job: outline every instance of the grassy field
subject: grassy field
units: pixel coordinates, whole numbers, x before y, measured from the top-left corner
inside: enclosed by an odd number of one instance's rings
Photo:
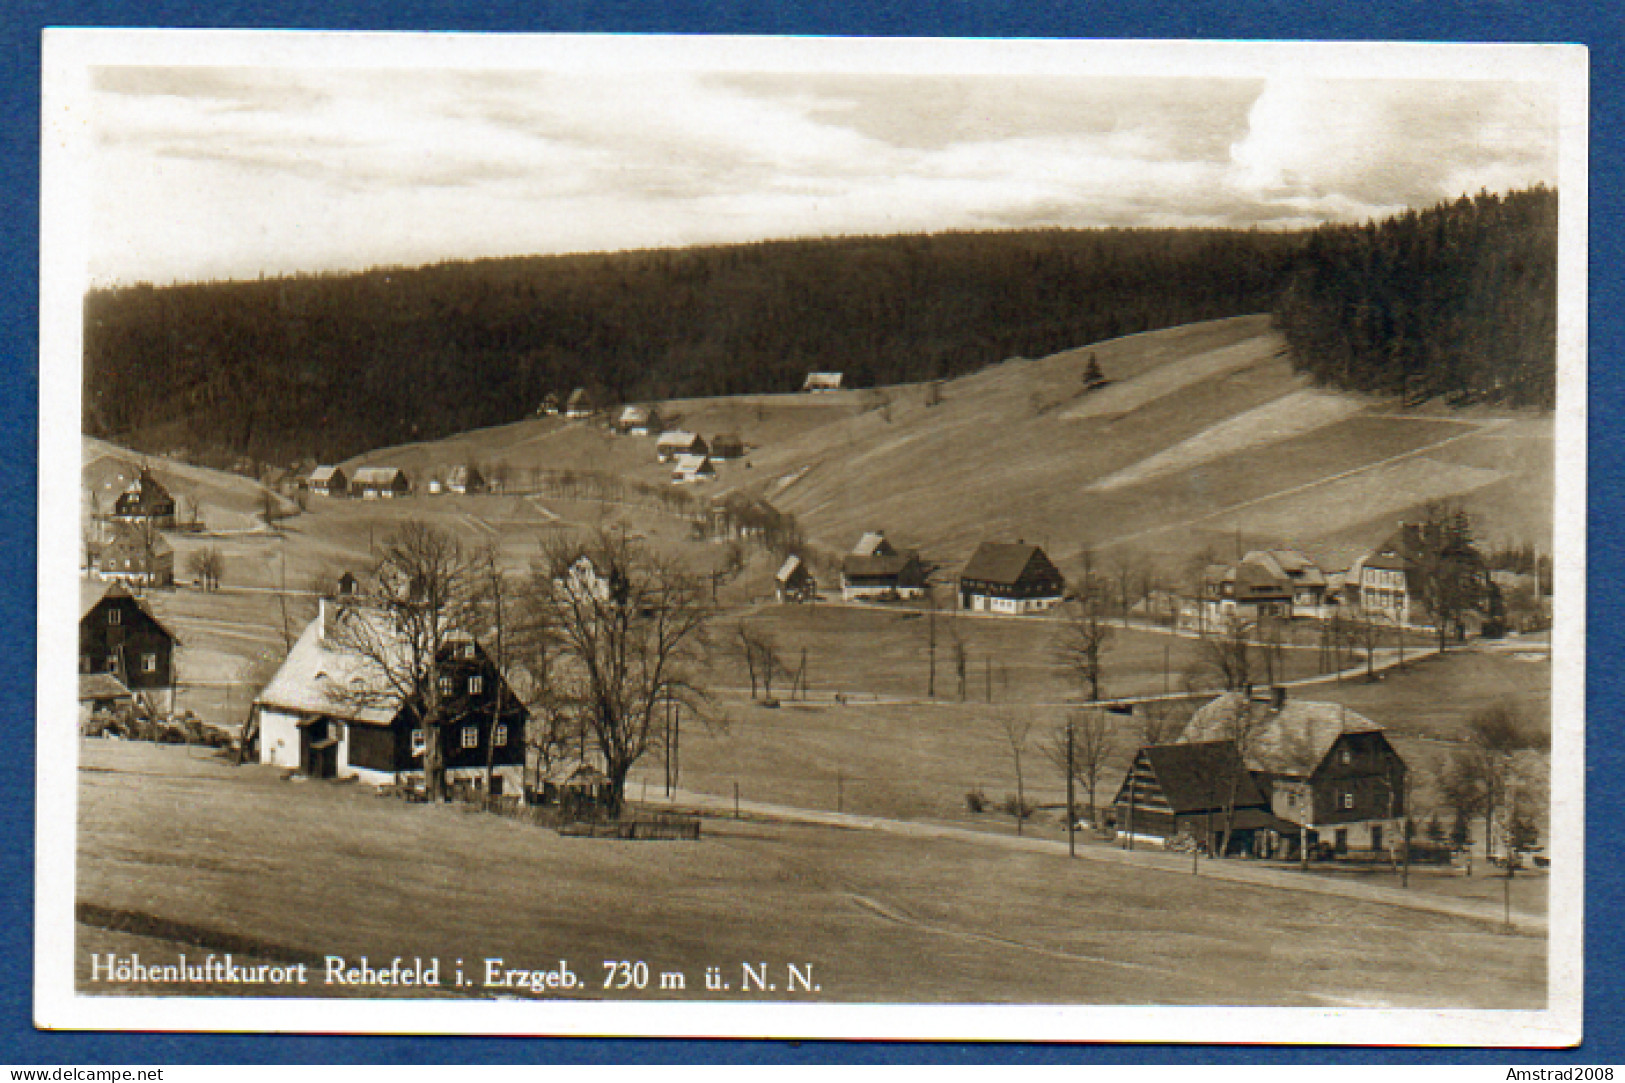
[[[486,956],[540,969],[564,960],[587,985],[576,995],[602,997],[603,960],[644,959],[655,972],[683,972],[687,988],[637,996],[737,997],[743,962],[764,963],[782,984],[788,963],[810,968],[817,990],[756,996],[843,1001],[1116,1003],[1531,1008],[1545,1001],[1544,939],[1374,902],[1252,886],[944,840],[903,839],[875,832],[711,819],[697,844],[564,839],[546,830],[457,808],[405,805],[348,785],[285,781],[271,768],[229,766],[199,750],[91,740],[81,754],[78,894],[81,910],[77,975],[84,991],[159,993],[178,990],[89,984],[89,952],[141,950],[143,964],[227,948],[260,959],[435,957],[448,977],[458,959],[477,983]],[[733,988],[708,994],[700,981],[706,966],[722,966]],[[223,986],[180,991],[262,995],[262,990]],[[305,994],[343,995],[318,984]],[[476,984],[463,995],[494,995]]]

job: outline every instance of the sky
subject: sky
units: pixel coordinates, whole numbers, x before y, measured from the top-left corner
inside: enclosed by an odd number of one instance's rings
[[[1209,226],[1283,228],[1375,218],[1467,193],[1557,183],[1557,96],[1549,83],[1486,79],[1326,78],[1301,70],[1264,76],[971,75],[612,70],[568,71],[411,68],[99,66],[90,71],[90,278],[95,285],[185,281],[424,264],[448,259],[726,243],[785,237],[1041,227]]]

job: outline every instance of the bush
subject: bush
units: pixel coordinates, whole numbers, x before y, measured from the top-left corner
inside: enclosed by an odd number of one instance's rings
[[[1023,820],[1031,818],[1036,810],[1035,806],[1029,802],[1025,803],[1020,801],[1016,795],[1011,794],[1006,796],[1001,806],[1001,811],[1013,817]]]
[[[978,788],[966,793],[965,797],[966,805],[970,812],[979,814],[985,812],[989,805],[988,799],[981,789]]]

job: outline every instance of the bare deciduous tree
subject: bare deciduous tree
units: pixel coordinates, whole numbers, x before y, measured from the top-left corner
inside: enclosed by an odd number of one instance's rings
[[[1055,644],[1055,656],[1086,692],[1090,701],[1098,701],[1102,694],[1103,657],[1113,637],[1114,630],[1107,624],[1102,610],[1093,595],[1078,597],[1063,610],[1060,627]]]
[[[1249,624],[1234,615],[1223,617],[1217,627],[1200,632],[1199,665],[1200,671],[1218,678],[1226,690],[1244,690],[1251,684],[1253,677],[1253,649],[1249,636]]]
[[[1011,753],[1017,789],[1014,814],[1019,835],[1023,833],[1024,822],[1028,814],[1028,808],[1025,798],[1023,758],[1033,723],[1033,714],[1029,711],[1005,708],[998,711],[997,717]]]
[[[648,752],[664,741],[664,712],[669,701],[703,718],[708,697],[695,676],[711,615],[700,581],[620,533],[605,531],[581,542],[562,537],[544,545],[527,588],[532,625],[546,642],[553,664],[548,677],[559,695],[574,706],[587,735],[602,758],[614,811],[622,805],[628,772]]]
[[[223,555],[216,546],[211,545],[201,549],[195,549],[187,556],[186,570],[205,591],[213,591],[219,588],[224,571],[225,563]]]
[[[366,606],[341,608],[333,622],[332,639],[361,657],[370,678],[350,687],[330,689],[333,696],[364,706],[385,706],[407,710],[420,725],[424,735],[423,768],[425,787],[432,799],[444,795],[443,729],[448,723],[437,675],[439,666],[457,635],[453,623],[468,592],[472,566],[455,536],[417,520],[406,520],[383,542],[374,568]]]
[[[785,671],[776,642],[765,632],[743,621],[739,621],[736,631],[741,655],[746,664],[751,686],[752,699],[756,698],[759,683],[764,701],[772,700],[772,686],[774,678]]]
[[[1070,768],[1073,778],[1083,786],[1087,803],[1087,818],[1092,826],[1099,826],[1096,817],[1098,784],[1112,750],[1114,736],[1109,712],[1099,709],[1075,712],[1055,730],[1043,748],[1045,755],[1064,773]]]

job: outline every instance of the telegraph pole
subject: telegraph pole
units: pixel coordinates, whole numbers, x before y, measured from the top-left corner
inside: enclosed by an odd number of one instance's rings
[[[1076,857],[1075,840],[1075,827],[1076,823],[1075,804],[1074,763],[1074,724],[1069,718],[1066,731],[1067,743],[1066,749],[1067,793],[1067,824],[1069,857]]]

